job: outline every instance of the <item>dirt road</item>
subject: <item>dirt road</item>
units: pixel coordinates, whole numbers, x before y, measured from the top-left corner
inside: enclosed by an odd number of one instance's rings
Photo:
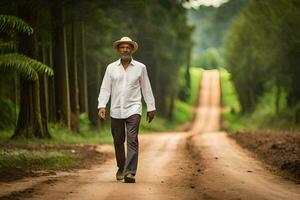
[[[90,170],[85,170],[74,173],[63,173],[53,176],[26,179],[17,182],[0,185],[0,196],[4,196],[19,199],[35,199],[52,200],[69,199],[73,200],[128,199],[161,199],[165,200],[172,199],[251,199],[255,200],[266,199],[295,199],[300,200],[300,185],[290,182],[272,174],[265,169],[263,164],[252,157],[250,153],[241,148],[224,133],[219,131],[220,109],[220,95],[219,74],[213,70],[204,72],[201,84],[200,100],[194,125],[189,132],[154,134],[140,136],[140,155],[137,176],[137,184],[127,184],[115,181],[115,160],[111,159],[101,166],[97,166]],[[111,146],[99,146],[99,151],[113,151]]]

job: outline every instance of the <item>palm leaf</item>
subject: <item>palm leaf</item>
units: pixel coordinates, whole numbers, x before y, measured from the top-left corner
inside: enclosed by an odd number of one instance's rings
[[[53,76],[53,71],[51,68],[44,64],[36,60],[23,55],[14,53],[15,54],[10,54],[0,55],[0,71],[13,71],[17,72],[23,76],[24,77],[30,80],[37,80],[38,78],[38,74],[40,73],[45,74],[49,76]]]
[[[8,15],[0,15],[0,32],[7,32],[13,30],[14,30],[25,33],[29,35],[33,33],[33,28],[31,28],[31,26],[23,20],[17,17]]]

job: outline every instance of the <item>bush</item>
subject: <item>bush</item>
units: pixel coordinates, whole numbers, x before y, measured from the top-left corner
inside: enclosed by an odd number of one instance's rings
[[[87,113],[81,113],[79,116],[80,131],[85,132],[83,131],[88,131],[90,130],[91,122],[89,120]]]

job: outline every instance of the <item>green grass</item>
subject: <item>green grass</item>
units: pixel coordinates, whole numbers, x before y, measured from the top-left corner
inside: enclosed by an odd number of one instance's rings
[[[74,133],[67,129],[63,126],[58,124],[52,124],[51,127],[51,134],[53,137],[53,142],[56,143],[60,143],[67,144],[65,143],[72,144],[79,144],[77,143],[84,144],[112,144],[112,139],[109,126],[107,126],[111,123],[108,120],[104,123],[107,124],[100,129],[101,130],[93,129],[88,129],[83,132],[79,133]]]
[[[32,151],[20,149],[16,149],[8,150],[0,149],[0,172],[1,172],[10,168],[18,168],[24,170],[35,170],[50,169],[54,170],[61,169],[66,169],[75,166],[80,159],[79,155],[74,153],[65,151],[47,150],[37,150],[39,151],[34,150]]]
[[[49,170],[67,170],[76,167],[80,166],[81,161],[84,157],[74,151],[60,150],[50,149],[52,150],[43,150],[38,148],[34,150],[29,150],[16,148],[14,149],[0,149],[0,182],[12,181],[28,176],[36,176],[36,170],[45,172]]]
[[[236,92],[234,87],[231,81],[230,76],[226,69],[222,68],[219,69],[221,81],[222,101],[222,106],[223,110],[222,115],[222,128],[226,130],[239,130],[244,129],[243,123],[240,123],[241,118],[240,111],[240,107]]]
[[[231,77],[229,73],[223,68],[220,68],[219,71],[220,71],[221,81],[222,99],[222,105],[225,111],[232,112],[236,112],[236,113],[240,112],[240,107],[236,92],[234,87],[231,81]]]
[[[43,144],[59,144],[63,145],[68,144],[98,144],[105,143],[112,144],[112,139],[108,130],[98,131],[86,131],[83,133],[78,134],[70,131],[60,124],[53,124],[49,123],[49,128],[52,138],[51,140],[43,139],[19,139],[9,140],[13,133],[13,130],[0,131],[0,143],[3,144],[16,145],[15,149],[9,149],[4,146],[0,149],[0,175],[2,180],[13,178],[18,178],[13,174],[16,172],[20,174],[20,178],[27,173],[33,170],[60,170],[72,168],[80,165],[82,159],[83,159],[82,155],[60,147],[61,146],[53,146],[53,148],[45,150],[38,145]],[[22,145],[29,145],[34,149],[30,150],[22,149]]]
[[[191,96],[188,103],[193,106],[197,105],[198,95],[199,95],[200,83],[201,77],[203,70],[202,68],[190,68],[191,78]]]
[[[242,114],[237,96],[232,83],[230,79],[230,74],[224,69],[220,69],[221,78],[222,100],[223,109],[222,118],[222,128],[227,131],[241,131],[270,130],[300,130],[299,125],[293,123],[291,119],[293,118],[293,112],[291,109],[287,109],[286,105],[286,101],[285,94],[283,94],[280,103],[280,112],[278,113],[275,112],[275,90],[272,90],[266,93],[260,98],[258,103],[253,113],[247,114]]]
[[[49,139],[23,139],[21,138],[12,140],[8,139],[13,135],[13,130],[9,130],[1,131],[0,134],[0,144],[7,144],[5,143],[14,144],[112,144],[112,139],[111,135],[110,130],[108,127],[108,125],[103,128],[100,130],[86,130],[83,132],[79,133],[75,133],[69,130],[64,126],[60,124],[49,123],[49,125],[48,125],[50,133],[52,137],[49,141]]]
[[[241,109],[235,89],[232,83],[230,73],[227,72],[225,68],[221,68],[219,69],[221,81],[222,99],[222,129],[223,129],[227,131],[233,131],[252,130],[256,130],[259,128],[259,124],[257,120],[256,116],[248,114],[249,115],[243,114],[241,113]]]

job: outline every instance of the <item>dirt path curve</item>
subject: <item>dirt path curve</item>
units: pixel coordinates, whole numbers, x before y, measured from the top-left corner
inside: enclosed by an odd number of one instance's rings
[[[194,124],[190,132],[140,135],[140,155],[137,176],[137,184],[127,184],[115,181],[115,174],[116,168],[114,159],[109,160],[101,166],[97,166],[90,170],[84,170],[74,173],[63,173],[53,176],[26,179],[13,183],[0,185],[0,199],[7,199],[8,195],[12,199],[29,199],[58,200],[62,199],[79,200],[98,200],[107,199],[112,200],[116,199],[131,200],[156,199],[154,200],[183,199],[189,200],[196,199],[251,199],[255,200],[266,199],[300,199],[300,186],[282,179],[266,171],[262,164],[226,136],[224,132],[219,132],[220,108],[220,94],[219,73],[213,70],[204,72],[202,80],[200,93],[201,97]],[[113,151],[112,146],[99,146],[99,151]]]

